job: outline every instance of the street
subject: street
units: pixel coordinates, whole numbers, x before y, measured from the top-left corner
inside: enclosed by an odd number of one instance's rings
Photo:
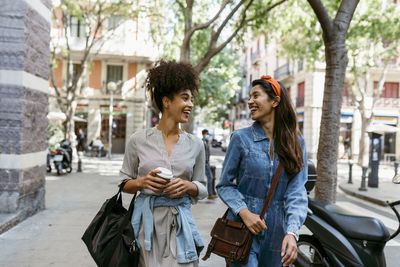
[[[75,168],[71,174],[58,176],[54,172],[46,176],[46,209],[29,218],[8,231],[0,235],[0,266],[31,266],[35,267],[52,266],[62,267],[73,266],[96,266],[81,239],[82,234],[104,201],[116,193],[119,181],[118,172],[122,162],[122,155],[115,155],[111,161],[105,158],[83,158],[83,173],[77,173]],[[337,199],[338,205],[354,213],[380,218],[392,233],[397,227],[398,223],[394,215],[389,208],[381,207],[353,197],[348,196],[339,191]],[[203,200],[191,207],[205,246],[207,246],[210,239],[209,233],[216,218],[222,215],[226,208],[220,200]],[[398,237],[394,240],[389,242],[385,249],[387,265],[391,267],[397,266],[400,261],[400,254],[398,250],[400,246],[400,238]],[[217,178],[221,170],[224,153],[218,148],[211,148],[212,156],[211,163],[217,166]],[[209,267],[225,266],[223,261],[220,257],[213,255],[206,261],[200,260],[200,267]],[[123,198],[125,204],[129,203],[131,197],[124,193]],[[306,232],[306,228],[301,231]],[[201,256],[205,253],[204,249]]]

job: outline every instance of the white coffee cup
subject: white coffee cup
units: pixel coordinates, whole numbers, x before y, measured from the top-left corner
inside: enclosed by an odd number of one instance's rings
[[[162,172],[156,174],[156,176],[157,176],[164,179],[169,180],[173,179],[173,175],[171,171],[171,170],[161,167],[159,167],[154,170],[158,170]]]
[[[169,181],[173,179],[173,175],[171,171],[171,170],[161,167],[159,167],[154,170],[158,170],[162,172],[158,173],[156,173],[155,176],[162,178]],[[142,192],[149,195],[154,195],[159,196],[163,194],[161,193],[157,193],[149,189],[142,189]]]

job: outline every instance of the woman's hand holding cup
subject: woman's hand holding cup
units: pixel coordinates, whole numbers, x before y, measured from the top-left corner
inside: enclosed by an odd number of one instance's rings
[[[165,190],[166,186],[166,185],[169,181],[165,179],[158,176],[157,174],[162,172],[161,171],[161,170],[156,169],[151,171],[145,176],[140,178],[141,179],[140,184],[140,188],[143,189],[148,189],[152,191],[157,193],[161,193]]]

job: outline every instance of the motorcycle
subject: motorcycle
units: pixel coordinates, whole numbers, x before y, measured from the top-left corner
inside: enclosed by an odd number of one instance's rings
[[[347,211],[335,205],[309,197],[308,205],[309,209],[305,223],[305,226],[310,230],[312,234],[304,234],[300,235],[297,245],[298,249],[298,257],[294,264],[296,266],[365,266],[382,267],[386,266],[384,248],[387,242],[397,236],[400,231],[400,216],[395,207],[400,204],[400,200],[393,202],[387,201],[388,205],[394,212],[399,222],[399,228],[391,235],[382,222],[376,218],[353,215]],[[308,194],[313,189],[317,178],[314,164],[310,160],[308,164],[309,177],[306,186]],[[393,183],[400,183],[400,177],[393,177]]]
[[[72,172],[72,152],[71,143],[68,141],[63,141],[60,143],[60,147],[55,150],[55,154],[53,159],[55,168],[57,172],[58,176],[59,175],[63,172],[64,168],[68,174]]]

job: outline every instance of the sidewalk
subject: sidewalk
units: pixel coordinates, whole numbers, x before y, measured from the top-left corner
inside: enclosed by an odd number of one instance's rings
[[[118,173],[122,163],[122,155],[113,155],[113,159],[101,158],[90,158],[84,157],[82,161],[83,173],[76,173],[76,162],[72,174],[57,176],[54,172],[46,176],[46,209],[20,223],[6,232],[0,235],[0,266],[27,266],[31,267],[54,266],[60,267],[79,266],[89,267],[95,264],[81,239],[82,234],[105,200],[115,194],[120,180]],[[358,191],[361,181],[361,168],[353,164],[353,184],[348,184],[348,162],[338,162],[338,186],[344,191],[377,203],[383,204],[387,199],[396,200],[400,198],[400,185],[395,185],[390,182],[395,172],[393,166],[387,165],[380,166],[379,179],[379,189],[370,188],[365,192]],[[192,206],[192,211],[201,236],[206,247],[210,240],[210,231],[216,219],[224,213],[226,207],[220,199],[210,200],[205,199]],[[214,254],[206,261],[200,260],[200,267],[207,267],[224,266],[224,260]],[[216,166],[216,176],[219,178],[224,156],[211,156],[211,164]],[[123,198],[125,206],[129,205],[130,195],[124,193]],[[202,251],[201,256],[205,253],[206,248]]]
[[[80,266],[85,267],[96,266],[85,246],[81,239],[84,231],[100,208],[104,201],[109,198],[117,192],[117,185],[120,181],[118,173],[122,163],[122,155],[114,155],[111,161],[106,158],[83,158],[82,165],[83,172],[77,173],[75,164],[72,174],[57,176],[54,172],[46,176],[46,209],[27,219],[0,235],[0,266],[39,267],[54,266],[61,267]],[[201,258],[205,254],[207,245],[211,239],[209,234],[216,218],[223,215],[226,208],[220,199],[210,200],[205,199],[192,206],[192,211],[205,247],[201,254]],[[225,266],[224,260],[213,254],[207,261],[200,260],[199,267],[206,267]],[[219,174],[222,161],[221,157],[212,157],[212,163],[217,166],[217,175]],[[128,206],[132,196],[128,194],[123,194],[124,205]]]
[[[361,186],[361,178],[362,174],[361,167],[353,163],[352,172],[352,184],[348,184],[349,176],[349,165],[347,161],[338,162],[338,187],[345,193],[379,205],[386,206],[386,200],[395,201],[400,199],[400,185],[392,184],[392,179],[394,175],[394,164],[380,164],[379,169],[378,188],[374,188],[368,187],[368,173],[367,171],[366,187],[367,191],[360,191],[359,189]],[[400,172],[400,167],[398,171]]]

